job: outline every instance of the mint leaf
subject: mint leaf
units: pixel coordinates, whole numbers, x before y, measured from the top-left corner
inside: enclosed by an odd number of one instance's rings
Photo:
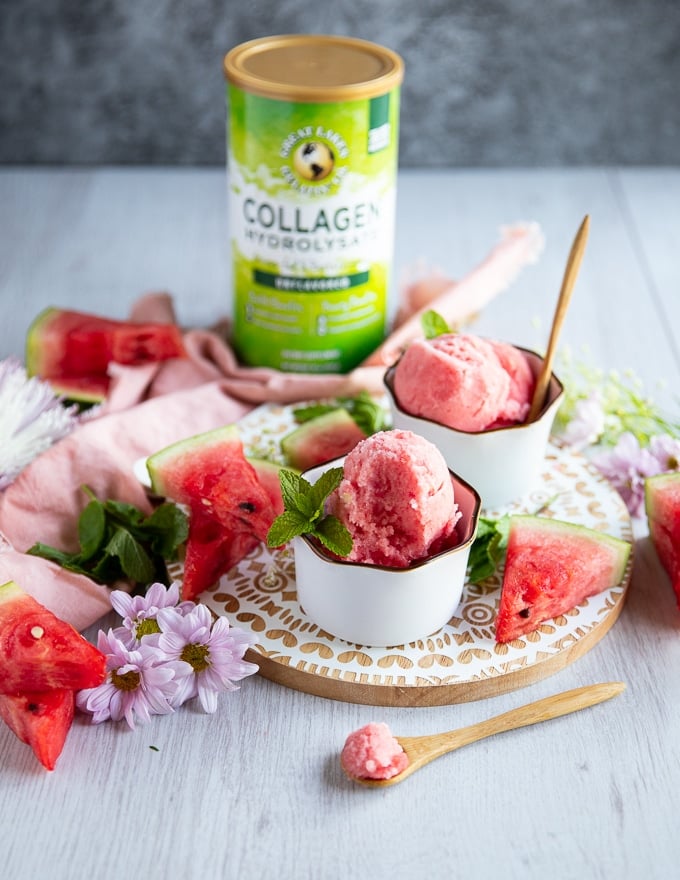
[[[120,562],[121,568],[126,575],[136,582],[141,583],[149,583],[154,577],[155,569],[150,557],[139,542],[135,540],[128,530],[121,528],[117,528],[106,546],[106,552],[111,556],[117,557]]]
[[[154,580],[169,583],[165,561],[176,558],[178,548],[188,537],[188,518],[180,508],[170,502],[163,503],[149,515],[130,504],[113,500],[100,502],[89,487],[83,486],[83,490],[91,500],[82,511],[78,521],[79,553],[69,553],[39,542],[29,549],[27,553],[50,560],[69,570],[85,575],[101,583],[111,584],[124,578],[146,585]]]
[[[279,547],[289,542],[294,538],[305,533],[310,528],[310,520],[302,514],[294,510],[289,510],[284,512],[275,519],[267,534],[267,545],[270,547]]]
[[[87,560],[93,557],[100,548],[104,541],[106,532],[106,515],[104,507],[99,500],[94,499],[85,507],[80,516],[78,524],[78,534],[82,559]]]
[[[84,571],[80,563],[81,555],[69,553],[39,542],[37,542],[27,550],[27,554],[47,559],[73,571]]]
[[[336,517],[332,515],[327,515],[316,523],[313,534],[326,548],[336,555],[342,557],[346,556],[351,552],[353,544],[352,538],[350,533],[343,523]]]
[[[367,392],[363,391],[353,398],[340,398],[343,405],[350,414],[360,429],[368,436],[379,431],[384,430],[387,424],[387,417],[383,406],[379,403]]]
[[[317,537],[320,542],[330,550],[340,556],[345,556],[352,550],[352,537],[345,527],[337,518],[325,514],[325,503],[328,497],[338,486],[343,476],[343,470],[340,466],[324,471],[314,485],[295,472],[283,468],[279,473],[279,478],[285,510],[275,519],[267,534],[267,545],[271,547],[281,546],[299,535],[306,534]]]
[[[334,467],[323,472],[315,483],[311,485],[306,497],[309,501],[309,506],[311,510],[313,519],[323,516],[325,501],[330,495],[339,485],[343,477],[343,467]]]
[[[510,516],[506,515],[497,520],[484,517],[479,517],[477,533],[471,549],[468,564],[468,582],[475,584],[493,575],[507,548],[510,523]]]
[[[188,536],[189,524],[187,515],[178,507],[174,504],[167,502],[162,504],[149,516],[142,523],[143,531],[148,534],[150,546],[153,553],[167,560],[176,559],[178,547],[185,542]]]
[[[338,404],[313,404],[308,406],[294,409],[292,414],[297,424],[301,424],[305,422],[310,421],[320,416],[339,408]]]
[[[137,508],[133,505],[128,503],[111,500],[107,500],[104,504],[107,513],[118,519],[123,523],[129,526],[141,523],[144,518],[144,514]]]
[[[308,491],[311,487],[308,481],[296,472],[285,469],[279,470],[279,479],[284,507],[288,509],[297,509],[298,499],[301,493]]]
[[[443,334],[451,332],[449,326],[442,316],[433,310],[428,310],[421,316],[421,325],[426,339],[431,339]]]

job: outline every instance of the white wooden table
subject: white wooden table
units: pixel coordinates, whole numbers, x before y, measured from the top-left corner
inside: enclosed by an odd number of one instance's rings
[[[78,717],[55,771],[48,775],[7,728],[0,728],[0,825],[3,839],[0,876],[20,880],[36,878],[270,878],[426,877],[437,878],[641,878],[664,880],[679,875],[680,853],[677,813],[680,777],[680,612],[641,523],[636,523],[635,568],[626,606],[615,626],[595,648],[561,672],[521,690],[482,701],[432,708],[382,708],[338,702],[287,689],[257,676],[249,678],[209,716],[184,706],[174,717],[157,717],[134,732],[110,723],[94,727]],[[680,169],[675,169],[404,172],[400,176],[396,260],[398,273],[424,260],[459,278],[484,256],[502,224],[536,219],[548,240],[542,259],[484,311],[474,329],[532,347],[543,347],[572,234],[585,213],[592,215],[589,245],[562,339],[602,368],[633,368],[655,394],[658,380],[677,420],[680,372]],[[208,324],[230,308],[224,170],[155,169],[43,170],[0,170],[0,357],[21,353],[31,318],[43,307],[56,304],[123,318],[140,292],[170,289],[184,325]],[[432,764],[401,785],[383,791],[358,788],[344,779],[337,756],[348,732],[371,720],[386,720],[395,733],[420,734],[465,725],[534,699],[593,682],[622,679],[629,685],[624,696],[585,712],[482,742]]]

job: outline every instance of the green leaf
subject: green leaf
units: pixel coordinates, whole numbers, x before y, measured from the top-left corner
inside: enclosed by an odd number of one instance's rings
[[[155,572],[155,566],[147,553],[139,542],[135,540],[128,530],[121,527],[116,530],[106,546],[107,553],[118,558],[122,569],[127,576],[138,583],[147,584],[151,582]]]
[[[387,417],[383,406],[371,396],[368,392],[362,391],[355,398],[341,398],[341,402],[350,414],[358,426],[367,436],[385,429],[387,422]]]
[[[148,516],[134,505],[114,500],[100,502],[89,487],[85,485],[81,487],[90,500],[81,513],[78,522],[78,534],[81,549],[79,553],[68,553],[38,542],[27,552],[48,559],[70,570],[107,584],[126,578],[145,585],[155,580],[168,583],[169,579],[165,563],[177,557],[177,549],[188,538],[188,518],[182,509],[170,502],[163,503]]]
[[[330,404],[313,404],[308,406],[294,409],[293,414],[295,421],[299,424],[312,420],[320,416],[339,408],[338,405]]]
[[[148,542],[153,553],[167,560],[175,559],[177,548],[188,538],[189,524],[188,517],[177,505],[167,502],[161,505],[149,516],[143,521],[141,530],[148,536]]]
[[[497,520],[483,517],[479,518],[476,537],[471,549],[468,564],[469,569],[468,576],[469,583],[477,583],[493,575],[507,548],[510,523],[510,516],[506,515]]]
[[[350,533],[343,523],[337,518],[331,515],[327,515],[315,524],[313,533],[324,546],[333,553],[341,557],[347,556],[352,551],[353,541]]]
[[[103,503],[107,513],[120,520],[127,525],[137,525],[143,521],[144,515],[138,508],[131,504],[110,499]]]
[[[79,566],[80,555],[65,552],[37,541],[34,545],[27,550],[27,554],[43,558],[55,562],[64,567]]]
[[[285,511],[275,519],[267,535],[267,544],[271,547],[277,547],[287,543],[295,537],[304,534],[316,535],[323,544],[339,555],[348,555],[352,546],[352,539],[346,528],[334,517],[326,516],[324,510],[325,502],[328,497],[338,486],[343,476],[343,470],[340,466],[324,471],[314,485],[294,472],[282,470],[279,475]]]
[[[274,520],[267,534],[267,545],[270,547],[278,547],[290,542],[293,538],[308,532],[312,525],[309,519],[296,510],[286,510]]]
[[[306,495],[308,500],[312,518],[317,519],[323,515],[325,502],[329,495],[335,490],[342,480],[344,471],[342,467],[335,467],[327,470],[322,473],[319,478],[309,489]]]
[[[443,334],[451,332],[449,326],[442,316],[433,310],[428,310],[421,316],[421,324],[424,334],[427,339],[431,339]]]
[[[104,542],[106,531],[106,513],[103,504],[95,498],[84,509],[79,517],[78,528],[78,534],[82,558],[87,561],[96,554]]]
[[[118,557],[104,553],[98,557],[96,564],[89,572],[89,576],[100,583],[109,585],[126,578],[126,576]]]
[[[297,509],[298,498],[300,494],[310,484],[306,480],[297,473],[284,468],[279,471],[279,479],[284,507],[287,509]]]

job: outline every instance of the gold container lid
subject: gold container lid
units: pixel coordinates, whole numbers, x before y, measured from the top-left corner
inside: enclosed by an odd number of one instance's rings
[[[375,97],[389,92],[402,83],[404,67],[401,57],[393,51],[372,42],[343,36],[298,34],[266,37],[246,42],[235,47],[226,54],[224,60],[224,73],[229,82],[247,92],[261,96],[294,102],[318,103],[337,102]]]

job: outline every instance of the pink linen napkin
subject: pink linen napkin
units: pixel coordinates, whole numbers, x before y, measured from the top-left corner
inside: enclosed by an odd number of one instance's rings
[[[77,519],[88,500],[80,487],[85,483],[103,500],[111,498],[134,504],[144,510],[150,510],[148,498],[133,472],[134,462],[177,440],[233,422],[246,413],[251,407],[224,394],[218,383],[212,382],[188,391],[179,391],[85,422],[69,435],[36,458],[0,496],[0,584],[12,579],[56,615],[81,630],[92,624],[110,610],[109,590],[86,577],[69,572],[46,560],[24,554],[37,540],[70,552],[77,549]]]
[[[183,335],[188,357],[134,367],[111,365],[112,388],[106,402],[95,415],[33,461],[0,496],[0,582],[13,579],[58,616],[83,630],[110,610],[109,589],[39,558],[24,553],[36,540],[67,550],[77,550],[77,516],[88,501],[80,486],[87,483],[100,499],[112,498],[148,509],[148,498],[133,473],[133,463],[175,441],[236,421],[257,404],[268,401],[285,403],[341,395],[353,395],[363,390],[382,392],[385,365],[393,362],[407,343],[420,334],[420,314],[429,307],[439,312],[450,325],[460,325],[509,285],[523,266],[536,260],[542,246],[542,236],[536,224],[523,224],[504,231],[501,240],[482,263],[456,284],[438,278],[419,282],[417,290],[407,288],[400,312],[401,325],[367,362],[345,375],[283,373],[273,369],[241,366],[227,342],[225,330],[187,330]],[[152,294],[142,297],[132,309],[131,320],[164,322],[176,321],[169,294]]]

